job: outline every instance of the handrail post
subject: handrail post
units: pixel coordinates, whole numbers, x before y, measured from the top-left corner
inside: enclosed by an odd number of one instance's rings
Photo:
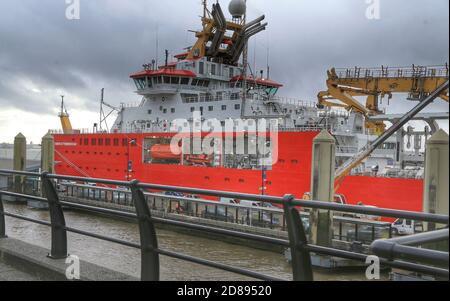
[[[131,189],[139,225],[141,253],[141,281],[160,281],[160,270],[159,253],[157,252],[158,246],[156,231],[151,218],[151,213],[142,190],[137,187],[138,181],[136,180],[130,182],[130,187]]]
[[[310,253],[310,252],[304,249],[308,244],[303,224],[299,212],[292,204],[294,197],[293,195],[285,195],[283,199],[283,204],[286,223],[290,245],[291,255],[292,260],[293,278],[294,281],[313,281],[313,276]]]
[[[62,259],[67,258],[67,236],[65,219],[63,210],[58,197],[54,184],[51,179],[48,178],[48,172],[44,172],[41,176],[43,187],[44,196],[46,197],[48,201],[50,217],[51,227],[51,252],[47,257],[54,259]]]
[[[5,219],[3,203],[2,199],[2,195],[0,192],[0,239],[3,238],[7,238],[6,234],[6,230]]]

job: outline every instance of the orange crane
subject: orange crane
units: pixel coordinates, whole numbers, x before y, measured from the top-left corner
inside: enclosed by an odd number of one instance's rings
[[[69,117],[69,115],[65,107],[64,102],[64,97],[62,94],[61,99],[62,97],[61,105],[61,109],[59,114],[57,115],[59,116],[63,131],[64,134],[73,134],[73,131],[71,123]]]

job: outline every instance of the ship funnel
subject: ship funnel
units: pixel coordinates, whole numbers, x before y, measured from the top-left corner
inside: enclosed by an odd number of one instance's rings
[[[246,11],[246,4],[245,0],[232,0],[229,5],[229,11],[233,18],[239,19],[241,18],[245,15]]]

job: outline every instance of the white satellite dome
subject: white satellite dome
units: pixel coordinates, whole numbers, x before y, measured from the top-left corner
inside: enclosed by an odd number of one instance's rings
[[[233,18],[242,18],[242,17],[246,12],[246,1],[244,0],[232,0],[229,5],[229,11]]]

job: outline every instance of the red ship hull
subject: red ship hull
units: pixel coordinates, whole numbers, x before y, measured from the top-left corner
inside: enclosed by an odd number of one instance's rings
[[[55,169],[58,174],[122,180],[138,179],[143,182],[166,185],[238,192],[245,193],[260,194],[262,185],[262,172],[258,170],[233,169],[217,167],[205,167],[159,164],[147,164],[143,162],[143,152],[142,148],[144,137],[169,137],[167,133],[137,134],[93,134],[55,135]],[[312,155],[312,141],[319,132],[279,132],[278,137],[278,145],[279,159],[272,169],[266,172],[267,178],[265,188],[265,194],[277,196],[292,194],[299,198],[306,192],[310,192],[311,163]],[[377,207],[415,211],[422,211],[423,181],[414,179],[385,178],[361,176],[349,176],[343,182],[336,193],[344,194],[349,204],[355,204],[359,202]],[[132,171],[128,172],[128,161],[132,162]],[[125,143],[131,139],[136,140],[136,144]],[[105,140],[119,142],[106,145]]]

